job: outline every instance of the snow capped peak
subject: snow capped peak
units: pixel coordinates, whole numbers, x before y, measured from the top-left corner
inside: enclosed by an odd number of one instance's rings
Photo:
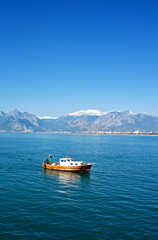
[[[43,116],[45,117],[37,117],[40,119],[57,119],[57,117]]]
[[[91,116],[101,116],[106,114],[109,112],[102,112],[98,110],[94,110],[88,109],[90,110],[82,110],[75,112],[67,114],[70,116],[80,116],[84,115]]]

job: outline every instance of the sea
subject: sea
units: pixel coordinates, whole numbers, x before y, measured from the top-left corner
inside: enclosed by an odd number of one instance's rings
[[[35,133],[0,133],[0,239],[25,239],[38,239],[42,240],[53,239],[97,240],[101,239],[118,240],[158,240],[158,136],[143,136],[105,135],[71,134]],[[63,172],[43,169],[41,163],[48,158],[50,153],[53,157],[53,161],[57,161],[61,157],[68,156],[91,163],[95,163],[92,168],[90,173],[79,173]]]

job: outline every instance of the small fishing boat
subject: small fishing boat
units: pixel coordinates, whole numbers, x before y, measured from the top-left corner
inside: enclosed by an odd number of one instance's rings
[[[88,163],[81,161],[75,161],[74,158],[71,158],[67,156],[65,158],[61,158],[60,157],[59,162],[52,162],[52,155],[50,155],[50,160],[46,159],[42,164],[43,168],[48,169],[59,171],[63,171],[80,172],[90,172],[90,171],[92,164],[93,163]]]

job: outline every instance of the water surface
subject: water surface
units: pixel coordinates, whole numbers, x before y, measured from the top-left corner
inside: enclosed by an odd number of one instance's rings
[[[93,135],[57,134],[27,133],[0,133],[0,238],[3,239],[132,239],[158,239],[158,147],[158,137],[154,136],[127,136]],[[67,155],[71,157],[74,149],[74,159],[96,163],[92,168],[91,173],[81,173],[59,172],[42,169],[41,164],[51,153],[55,161]]]

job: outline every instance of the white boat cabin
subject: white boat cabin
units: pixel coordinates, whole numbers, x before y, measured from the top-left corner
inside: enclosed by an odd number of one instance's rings
[[[60,166],[80,166],[85,164],[81,161],[76,161],[72,158],[67,157],[63,158],[60,158],[59,160]]]

